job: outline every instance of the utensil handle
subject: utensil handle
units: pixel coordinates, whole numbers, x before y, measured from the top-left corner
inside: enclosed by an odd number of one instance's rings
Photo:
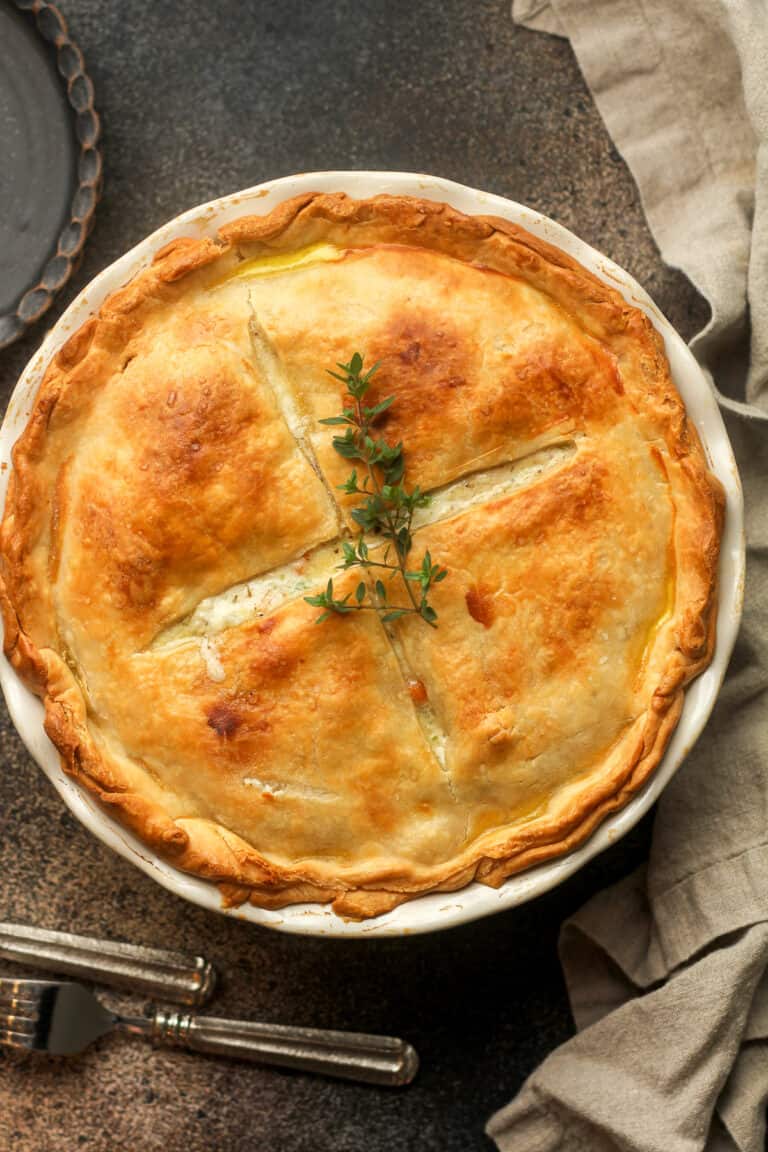
[[[276,1066],[391,1087],[404,1086],[412,1081],[418,1069],[418,1056],[412,1046],[400,1039],[384,1036],[310,1029],[252,1022],[193,1016],[157,1010],[151,1033],[153,1039],[210,1054],[248,1059]]]
[[[23,964],[79,977],[100,983],[124,987],[156,999],[166,999],[185,1005],[200,1005],[209,997],[215,984],[215,969],[202,957],[42,929],[25,925],[0,923],[0,957]]]

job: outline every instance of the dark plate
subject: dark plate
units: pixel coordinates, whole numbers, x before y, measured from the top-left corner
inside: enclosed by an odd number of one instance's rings
[[[100,121],[93,107],[93,89],[79,49],[70,39],[64,19],[56,7],[41,0],[0,0],[0,349],[13,342],[47,310],[76,267],[91,225],[101,186],[102,163],[98,147]]]

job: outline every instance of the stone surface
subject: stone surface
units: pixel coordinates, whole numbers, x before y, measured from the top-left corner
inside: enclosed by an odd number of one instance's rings
[[[556,952],[558,924],[590,894],[635,866],[647,848],[649,821],[558,890],[528,906],[442,934],[389,941],[338,942],[281,936],[186,905],[111,853],[75,822],[26,753],[3,709],[0,724],[0,918],[203,952],[219,966],[223,984],[211,1010],[297,1024],[398,1033],[411,1039],[422,1055],[422,1072],[410,1090],[389,1092],[152,1048],[127,1038],[106,1038],[82,1058],[64,1062],[0,1054],[0,1152],[110,1152],[116,1148],[194,1152],[326,1152],[490,1149],[482,1125],[572,1027]],[[61,0],[66,17],[87,58],[104,124],[106,187],[84,263],[67,293],[70,299],[95,273],[161,223],[197,202],[293,171],[338,168],[388,168],[433,172],[512,197],[553,216],[622,264],[639,279],[686,337],[705,321],[705,307],[681,275],[663,267],[645,225],[634,185],[601,124],[567,43],[514,28],[507,0],[405,0],[225,1],[220,3]],[[43,334],[40,328],[0,356],[3,402]]]

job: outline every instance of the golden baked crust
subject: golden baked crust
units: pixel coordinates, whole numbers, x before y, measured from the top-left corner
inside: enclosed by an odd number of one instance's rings
[[[363,201],[322,194],[299,196],[264,217],[246,216],[220,229],[216,238],[173,241],[69,340],[50,363],[26,430],[17,444],[2,529],[2,596],[6,653],[17,671],[45,700],[46,727],[65,768],[177,867],[217,880],[226,901],[274,907],[312,899],[354,918],[376,915],[426,890],[454,890],[475,878],[495,886],[511,873],[573,848],[640,787],[657,764],[680,713],[685,685],[711,660],[723,497],[669,376],[661,339],[644,315],[563,253],[499,218],[467,217],[444,205],[387,195]],[[414,534],[414,554],[430,549],[450,573],[434,590],[438,629],[408,617],[384,628],[375,616],[333,617],[320,626],[303,598],[333,574],[348,514],[336,488],[347,472],[320,420],[339,411],[341,388],[324,370],[357,350],[380,362],[375,396],[395,395],[385,434],[406,444],[406,480],[436,493]]]

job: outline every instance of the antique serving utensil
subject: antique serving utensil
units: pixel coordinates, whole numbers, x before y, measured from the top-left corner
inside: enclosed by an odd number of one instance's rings
[[[107,940],[97,939],[18,924],[0,923],[0,958],[100,983],[124,987],[140,994],[181,1004],[199,1006],[208,999],[215,985],[217,975],[212,965],[202,957]]]
[[[243,1058],[266,1064],[391,1087],[404,1086],[412,1081],[418,1069],[418,1055],[410,1045],[397,1038],[195,1016],[155,1009],[153,1016],[138,1018],[121,1016],[106,1009],[87,989],[77,983],[0,979],[0,1044],[19,1049],[43,1051],[53,1055],[76,1055],[109,1031],[117,1030],[147,1037],[157,1043],[180,1046],[209,1054]]]

